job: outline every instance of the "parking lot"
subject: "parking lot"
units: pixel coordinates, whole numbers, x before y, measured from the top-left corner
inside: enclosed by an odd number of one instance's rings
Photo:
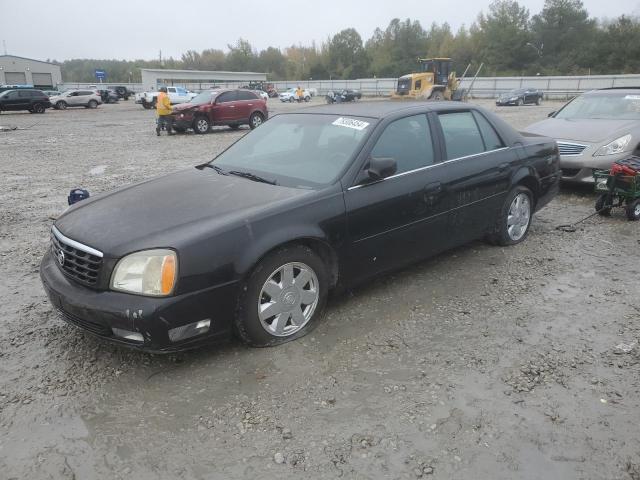
[[[334,478],[537,479],[640,479],[640,303],[639,224],[627,221],[623,213],[589,219],[571,234],[554,228],[592,213],[596,196],[587,188],[564,187],[561,194],[535,217],[529,238],[518,246],[502,248],[475,242],[331,299],[324,320],[311,335],[276,348],[250,349],[237,342],[178,355],[150,356],[112,346],[64,323],[53,311],[39,283],[38,264],[49,243],[51,220],[65,208],[69,189],[80,186],[95,194],[207,161],[249,129],[214,128],[208,135],[155,136],[154,112],[125,101],[90,109],[0,115],[0,125],[20,127],[0,134],[0,413],[0,479],[126,479]],[[490,101],[478,101],[519,129],[544,117],[562,103],[546,102],[541,106],[495,107]],[[270,113],[300,107],[269,100]]]

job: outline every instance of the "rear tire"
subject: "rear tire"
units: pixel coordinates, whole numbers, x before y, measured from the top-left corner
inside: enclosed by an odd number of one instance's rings
[[[523,106],[524,102],[521,98],[517,100],[517,106]]]
[[[539,106],[541,105],[542,101],[542,97],[538,96],[540,97],[537,97],[536,101],[536,105]]]
[[[532,192],[524,186],[518,185],[511,190],[508,194],[496,221],[493,233],[488,237],[491,243],[503,246],[514,245],[525,240],[529,232],[534,210],[534,197]]]
[[[249,121],[249,125],[252,130],[259,127],[260,126],[264,123],[264,119],[262,114],[258,112],[254,112],[250,117]]]
[[[259,262],[242,287],[238,302],[238,309],[235,321],[235,331],[246,344],[258,347],[275,346],[304,336],[314,328],[322,316],[328,293],[328,276],[326,267],[320,257],[309,248],[301,245],[289,245],[274,251]]]
[[[626,207],[626,213],[628,220],[632,221],[636,221],[640,220],[640,199],[636,199],[628,203]]]
[[[90,100],[87,105],[87,108],[92,109],[94,109],[98,107],[98,102],[95,100]]]
[[[149,103],[145,101],[142,101],[142,105],[144,109],[148,109],[147,110],[152,108],[152,105]]]
[[[211,126],[209,121],[205,116],[201,116],[194,119],[193,129],[196,134],[204,134],[209,133]]]
[[[605,208],[604,209],[605,205],[611,205],[612,202],[609,194],[600,194],[597,199],[595,205],[595,209],[599,215],[607,217],[611,216],[611,207]]]

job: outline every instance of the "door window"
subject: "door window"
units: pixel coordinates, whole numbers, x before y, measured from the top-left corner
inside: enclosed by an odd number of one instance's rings
[[[176,88],[174,87],[168,87],[167,91],[170,93],[174,93],[176,92]]]
[[[237,98],[236,92],[231,91],[229,92],[225,92],[219,95],[217,100],[216,103],[225,103],[235,101]]]
[[[7,99],[14,100],[18,98],[19,94],[20,93],[16,91],[12,91],[6,94],[5,94],[4,98]]]
[[[237,92],[238,96],[237,100],[256,100],[257,98],[253,93],[245,90],[240,90]]]
[[[485,151],[485,145],[477,124],[471,112],[467,111],[464,112],[440,113],[439,118],[444,137],[448,160],[481,153]]]
[[[31,96],[32,96],[30,91],[20,91],[19,93],[19,97],[22,98],[31,98]]]
[[[432,165],[434,161],[434,151],[426,115],[421,114],[400,119],[388,125],[378,140],[371,153],[371,157],[390,157],[395,159],[397,163],[397,173],[401,173]]]

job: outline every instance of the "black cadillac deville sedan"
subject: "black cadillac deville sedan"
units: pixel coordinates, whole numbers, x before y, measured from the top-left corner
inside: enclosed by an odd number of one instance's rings
[[[524,241],[534,213],[556,196],[559,182],[559,157],[555,142],[543,136],[522,136],[494,115],[476,106],[450,102],[416,103],[376,102],[324,106],[276,116],[239,140],[211,162],[82,201],[65,212],[51,228],[51,245],[41,263],[41,278],[51,302],[67,321],[106,339],[153,352],[181,350],[228,337],[234,332],[252,346],[274,345],[306,334],[320,318],[329,292],[482,237],[504,246]]]

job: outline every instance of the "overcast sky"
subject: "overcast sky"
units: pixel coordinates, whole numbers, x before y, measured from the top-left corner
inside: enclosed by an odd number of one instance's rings
[[[491,0],[401,0],[301,0],[297,2],[276,2],[247,0],[218,2],[202,0],[151,0],[146,2],[114,0],[94,2],[85,0],[66,0],[58,2],[35,0],[0,0],[0,40],[5,40],[7,53],[37,59],[99,58],[104,59],[156,59],[161,48],[163,56],[176,58],[189,49],[200,51],[207,48],[224,49],[240,37],[247,39],[257,50],[272,46],[284,48],[293,44],[309,45],[314,39],[318,44],[343,29],[353,27],[367,40],[377,27],[385,28],[393,17],[418,19],[426,29],[433,22],[448,22],[454,30],[463,24],[470,25],[481,10],[486,10]],[[622,14],[640,15],[640,0],[582,0],[592,16],[614,18]],[[532,15],[542,10],[545,0],[520,0],[520,4],[526,6]]]

